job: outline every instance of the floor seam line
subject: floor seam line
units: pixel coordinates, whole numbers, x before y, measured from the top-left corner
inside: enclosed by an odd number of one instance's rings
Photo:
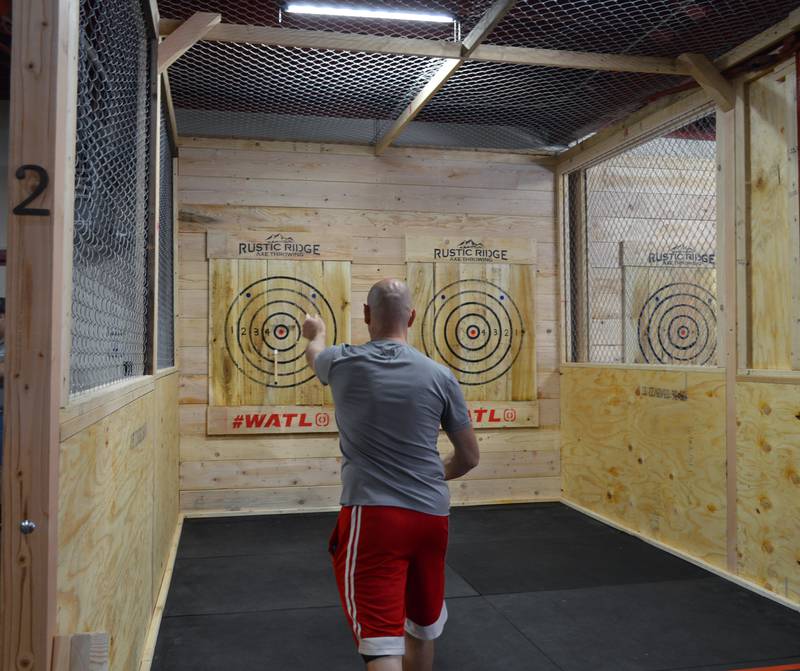
[[[485,602],[503,619],[526,640],[532,645],[549,661],[560,671],[565,671],[563,667],[559,664],[549,655],[534,641],[528,636],[509,618],[502,612],[488,599],[482,596]]]

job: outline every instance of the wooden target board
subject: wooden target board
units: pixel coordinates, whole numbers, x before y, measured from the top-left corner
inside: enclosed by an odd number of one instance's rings
[[[677,246],[666,249],[650,248],[638,242],[622,242],[620,252],[622,271],[623,350],[626,363],[655,363],[677,365],[711,365],[715,364],[718,341],[715,252],[703,251],[686,246]]]
[[[328,346],[350,341],[350,261],[327,258],[348,255],[348,249],[324,250],[321,242],[306,242],[308,234],[290,233],[265,235],[243,233],[238,235],[208,234],[209,276],[209,401],[207,428],[209,434],[276,433],[334,430],[331,392],[319,382],[305,360],[306,341],[300,333],[305,314],[318,314],[326,324]]]
[[[440,238],[408,236],[406,240],[407,277],[418,319],[410,332],[410,343],[435,360],[449,367],[461,384],[466,399],[469,403],[476,426],[492,427],[482,417],[497,419],[496,428],[537,425],[534,299],[536,250],[534,241],[524,239]]]

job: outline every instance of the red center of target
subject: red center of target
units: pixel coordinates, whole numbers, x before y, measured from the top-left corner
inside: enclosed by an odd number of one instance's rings
[[[281,325],[276,327],[275,332],[276,337],[280,338],[281,339],[285,338],[288,334],[288,330],[287,327]]]
[[[678,329],[678,333],[679,337],[684,338],[688,337],[689,333],[689,331],[687,327],[686,326],[682,326]]]
[[[478,328],[474,326],[470,326],[467,330],[467,335],[471,338],[477,338],[479,334],[479,330]]]

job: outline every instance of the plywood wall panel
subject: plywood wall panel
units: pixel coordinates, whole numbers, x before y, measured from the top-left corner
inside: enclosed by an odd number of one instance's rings
[[[109,671],[128,671],[138,667],[178,517],[178,373],[156,379],[154,390],[127,404],[61,443],[59,480],[60,498],[57,632],[61,634],[98,631],[111,634]]]
[[[786,77],[773,73],[752,83],[749,88],[750,116],[749,150],[750,154],[750,287],[752,357],[752,367],[770,369],[792,369],[792,293],[789,289],[792,281],[792,251],[788,243],[791,238],[789,230],[791,220],[788,215],[788,160],[797,161],[797,156],[787,154],[786,123],[796,123],[796,119],[788,119],[785,98]]]
[[[737,383],[737,454],[738,526],[737,545],[739,575],[800,604],[800,385]]]
[[[713,564],[723,566],[726,547],[724,412],[724,375],[719,372],[673,372],[585,367],[568,367],[563,370],[561,386],[563,420],[562,433],[563,482],[565,497],[610,518],[616,522]]]
[[[336,436],[214,437],[205,436],[209,351],[199,336],[208,318],[209,290],[205,240],[207,231],[302,231],[351,240],[354,256],[351,268],[351,342],[368,340],[361,307],[372,284],[385,277],[406,278],[404,238],[407,233],[432,236],[447,234],[535,239],[538,249],[538,270],[531,293],[536,312],[535,356],[538,379],[532,391],[520,380],[516,392],[539,398],[541,429],[479,432],[483,451],[509,454],[487,459],[483,479],[473,475],[461,501],[521,500],[554,495],[559,486],[558,472],[530,475],[531,450],[547,461],[558,452],[559,393],[557,332],[558,298],[556,232],[553,217],[553,174],[550,167],[523,156],[484,153],[399,150],[380,160],[359,147],[194,139],[185,141],[180,161],[179,311],[181,460],[184,487],[180,502],[183,510],[278,510],[334,506],[339,500],[331,466],[339,454]],[[214,486],[216,476],[226,487]]]
[[[153,548],[152,552],[153,570],[153,603],[155,603],[161,583],[161,578],[166,568],[166,562],[178,519],[179,507],[179,436],[178,399],[179,377],[176,372],[156,380],[154,405],[155,413],[154,427],[155,431],[153,450]]]

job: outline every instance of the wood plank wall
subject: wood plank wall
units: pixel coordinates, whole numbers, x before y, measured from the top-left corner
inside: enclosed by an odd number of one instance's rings
[[[181,507],[188,511],[257,511],[335,507],[339,494],[339,454],[335,435],[228,438],[206,436],[207,373],[208,265],[205,256],[205,233],[210,230],[313,231],[322,236],[349,236],[353,242],[352,289],[352,341],[361,343],[368,338],[360,307],[370,286],[383,276],[405,277],[403,238],[408,231],[423,235],[452,234],[532,238],[537,241],[539,261],[535,301],[538,384],[541,428],[480,432],[484,460],[472,476],[453,485],[453,502],[495,502],[559,497],[560,489],[558,449],[559,395],[557,328],[558,297],[552,165],[525,155],[392,148],[378,159],[368,147],[187,138],[181,140],[179,166],[179,310],[181,453]]]
[[[61,442],[59,484],[60,499],[58,553],[57,633],[66,636],[81,632],[107,632],[111,635],[109,671],[130,671],[138,668],[178,518],[177,482],[178,478],[178,374],[172,373],[149,383],[147,391]]]
[[[747,580],[794,604],[800,605],[800,369],[797,329],[800,324],[800,232],[798,199],[796,67],[793,59],[743,86],[736,113],[736,214],[738,268],[739,368],[735,388],[736,484],[734,539],[729,538],[725,523],[727,499],[724,372],[686,372],[597,365],[564,367],[562,382],[562,466],[564,497],[619,525]],[[678,402],[634,395],[642,385],[664,390],[681,386],[678,377],[687,379],[688,401]],[[725,549],[735,543],[735,567],[726,566]]]

